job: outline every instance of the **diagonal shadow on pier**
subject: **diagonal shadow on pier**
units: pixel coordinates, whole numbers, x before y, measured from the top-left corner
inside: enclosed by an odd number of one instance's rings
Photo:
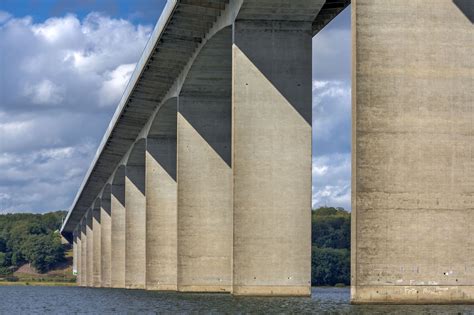
[[[468,18],[470,22],[474,24],[474,0],[453,0],[453,2],[467,18]]]

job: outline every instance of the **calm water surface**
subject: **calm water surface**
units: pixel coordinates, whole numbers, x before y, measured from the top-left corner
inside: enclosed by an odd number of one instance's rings
[[[349,304],[349,288],[313,288],[313,294],[311,298],[262,298],[234,297],[229,295],[217,294],[162,293],[138,290],[102,289],[69,287],[0,286],[0,314],[109,314],[118,313],[122,314],[191,313],[207,314],[234,313],[250,313],[259,314],[263,313],[316,314],[324,313],[337,314],[440,314],[474,314],[474,306],[450,306],[446,305],[430,306],[353,306]]]

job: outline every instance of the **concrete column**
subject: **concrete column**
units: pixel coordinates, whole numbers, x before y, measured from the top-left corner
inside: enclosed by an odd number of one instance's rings
[[[220,292],[231,291],[232,219],[232,180],[231,157],[231,99],[230,88],[231,66],[231,30],[227,29],[215,35],[201,51],[187,77],[179,98],[177,131],[178,199],[178,291]]]
[[[409,0],[387,1],[357,0],[352,3],[353,44],[353,132],[352,279],[352,303],[472,303],[474,299],[474,240],[474,199],[474,56],[473,1],[450,0],[416,1]]]
[[[310,283],[311,263],[311,119],[312,97],[311,49],[312,41],[311,22],[257,21],[237,20],[234,25],[233,66],[233,135],[234,217],[233,278],[233,293],[239,295],[309,295],[311,291]]]
[[[101,282],[103,287],[111,287],[111,185],[107,184],[102,195],[101,204],[100,214],[101,224]]]
[[[145,140],[141,139],[135,144],[126,167],[125,190],[126,226],[126,237],[125,241],[126,247],[125,284],[127,288],[145,289],[146,280],[146,209],[145,186]]]
[[[176,123],[177,99],[173,98],[163,106],[158,113],[147,141],[146,164],[146,209],[147,213],[146,242],[147,269],[146,274],[146,288],[153,290],[177,290],[177,193],[176,170]]]
[[[87,237],[86,224],[86,220],[85,215],[81,222],[81,263],[80,276],[80,280],[81,286],[87,286]]]
[[[125,227],[125,170],[124,166],[120,166],[114,175],[111,191],[111,286],[115,288],[125,288],[125,236],[126,232]]]
[[[87,245],[86,262],[87,266],[86,273],[87,271],[86,278],[86,283],[88,287],[92,287],[93,285],[93,273],[94,251],[94,247],[93,224],[93,220],[92,209],[89,209],[86,215],[86,225]]]
[[[77,239],[77,265],[76,271],[77,270],[76,278],[76,282],[78,286],[82,286],[81,278],[82,274],[81,267],[82,269],[82,249],[81,228],[79,223],[77,234],[78,232]]]
[[[75,274],[77,275],[78,254],[78,242],[77,227],[73,232],[73,241],[72,245],[73,249],[73,264],[72,268],[73,270],[73,274]]]
[[[100,199],[96,200],[96,201],[92,210],[93,230],[94,237],[93,238],[93,287],[102,287],[101,280],[101,232],[100,202]]]

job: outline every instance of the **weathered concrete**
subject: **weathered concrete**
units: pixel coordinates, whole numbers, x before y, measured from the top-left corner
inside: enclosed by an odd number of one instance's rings
[[[77,274],[78,262],[78,237],[77,228],[75,229],[73,233],[73,241],[72,245],[73,249],[73,274]]]
[[[231,265],[232,245],[232,184],[231,153],[231,28],[226,28],[210,39],[201,51],[188,74],[179,97],[177,131],[178,153],[177,157],[178,173],[178,290],[208,292],[231,291],[232,279]]]
[[[152,290],[177,290],[177,193],[176,170],[176,150],[177,98],[172,98],[164,104],[157,114],[147,138],[146,165],[146,271],[146,288]]]
[[[125,236],[126,232],[125,225],[125,166],[120,166],[116,171],[113,178],[111,189],[111,249],[111,286],[115,288],[125,288]]]
[[[93,287],[93,278],[94,246],[93,225],[93,221],[92,208],[86,213],[86,237],[87,235],[86,256],[86,283],[88,287]]]
[[[77,266],[76,271],[77,269],[76,278],[76,283],[78,286],[82,286],[82,278],[81,280],[82,272],[82,241],[81,237],[82,233],[81,232],[80,225],[78,226],[77,235],[77,240],[76,238],[77,245],[77,249],[76,256]]]
[[[474,242],[472,238],[474,234],[474,161],[472,153],[474,148],[474,56],[474,26],[462,10],[461,1],[441,0],[426,1],[414,0],[380,1],[358,0],[353,2],[353,132],[352,281],[352,303],[461,303],[474,301]]]
[[[348,0],[263,0],[211,1],[169,1],[135,71],[78,194],[61,230],[69,240],[76,226],[81,226],[80,285],[90,285],[93,233],[84,215],[108,182],[112,181],[111,216],[111,283],[116,287],[133,287],[156,289],[175,289],[186,291],[228,291],[248,295],[310,295],[311,104],[311,37],[347,5]],[[354,41],[353,134],[352,299],[353,303],[449,303],[474,301],[473,243],[471,222],[474,216],[473,111],[473,50],[472,3],[461,0],[403,0],[356,0],[353,5]],[[168,133],[153,133],[158,128],[174,128],[173,119],[165,119],[155,125],[153,120],[164,116],[165,100],[178,95],[177,138]],[[173,163],[174,145],[177,149],[177,166]],[[148,138],[149,144],[146,154],[143,138]],[[125,185],[125,167],[120,164],[127,164],[127,181]]]
[[[233,293],[239,295],[310,295],[311,251],[311,118],[312,92],[311,55],[312,33],[311,22],[261,21],[237,20],[234,26],[233,67],[233,158],[234,192],[233,215],[234,231],[233,254]]]
[[[145,159],[146,139],[141,139],[134,145],[126,166],[125,188],[126,232],[125,246],[126,250],[125,255],[125,286],[128,288],[136,288],[141,289],[145,288],[146,282],[146,211],[145,184]]]
[[[102,258],[101,247],[101,216],[100,218],[101,210],[100,212],[101,205],[100,207],[101,202],[100,199],[97,199],[94,204],[92,211],[92,226],[94,236],[93,239],[93,287],[102,287],[101,278],[101,262]]]
[[[111,287],[111,186],[109,183],[104,189],[101,199],[101,211],[100,215],[101,223],[101,283],[102,287]]]
[[[83,286],[87,286],[87,239],[86,222],[86,218],[84,217],[81,221],[80,225],[81,235],[81,261],[80,266],[81,264],[80,275],[80,285]]]

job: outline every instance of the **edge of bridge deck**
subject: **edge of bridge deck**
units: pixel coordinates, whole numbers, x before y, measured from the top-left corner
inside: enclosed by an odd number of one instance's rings
[[[153,51],[160,36],[164,31],[177,5],[177,0],[168,0],[148,41],[139,60],[123,94],[116,110],[103,137],[90,166],[77,193],[73,203],[64,220],[60,230],[61,234],[70,240],[69,231],[65,231],[72,213],[76,206],[91,176],[93,170],[96,166],[99,159],[112,132],[117,124],[119,118],[122,114],[126,104],[132,93],[134,88],[138,81]]]
[[[129,132],[128,128],[133,128],[131,137],[135,131],[143,127],[136,122],[136,126],[130,127],[129,124],[134,123],[133,108],[130,103],[136,93],[140,93],[141,76],[147,73],[148,65],[152,65],[154,57],[161,54],[155,54],[156,50],[161,47],[160,39],[167,36],[168,29],[173,27],[172,23],[175,16],[180,17],[180,0],[168,0],[160,16],[130,79],[93,159],[63,223],[60,232],[68,241],[72,241],[72,233],[77,223],[89,207],[88,200],[93,200],[100,192],[101,186],[105,185],[108,177],[113,174],[112,165],[114,170],[119,164],[124,152],[116,152],[118,147],[128,146],[128,142],[133,143],[134,139],[128,138]],[[327,0],[313,23],[313,37],[326,25],[349,5],[352,0]],[[157,100],[155,105],[159,106],[161,101]],[[150,104],[155,101],[143,101]],[[134,114],[139,115],[140,109]],[[104,167],[105,163],[111,167]],[[183,14],[189,14],[189,10]],[[174,77],[174,81],[178,78]]]

